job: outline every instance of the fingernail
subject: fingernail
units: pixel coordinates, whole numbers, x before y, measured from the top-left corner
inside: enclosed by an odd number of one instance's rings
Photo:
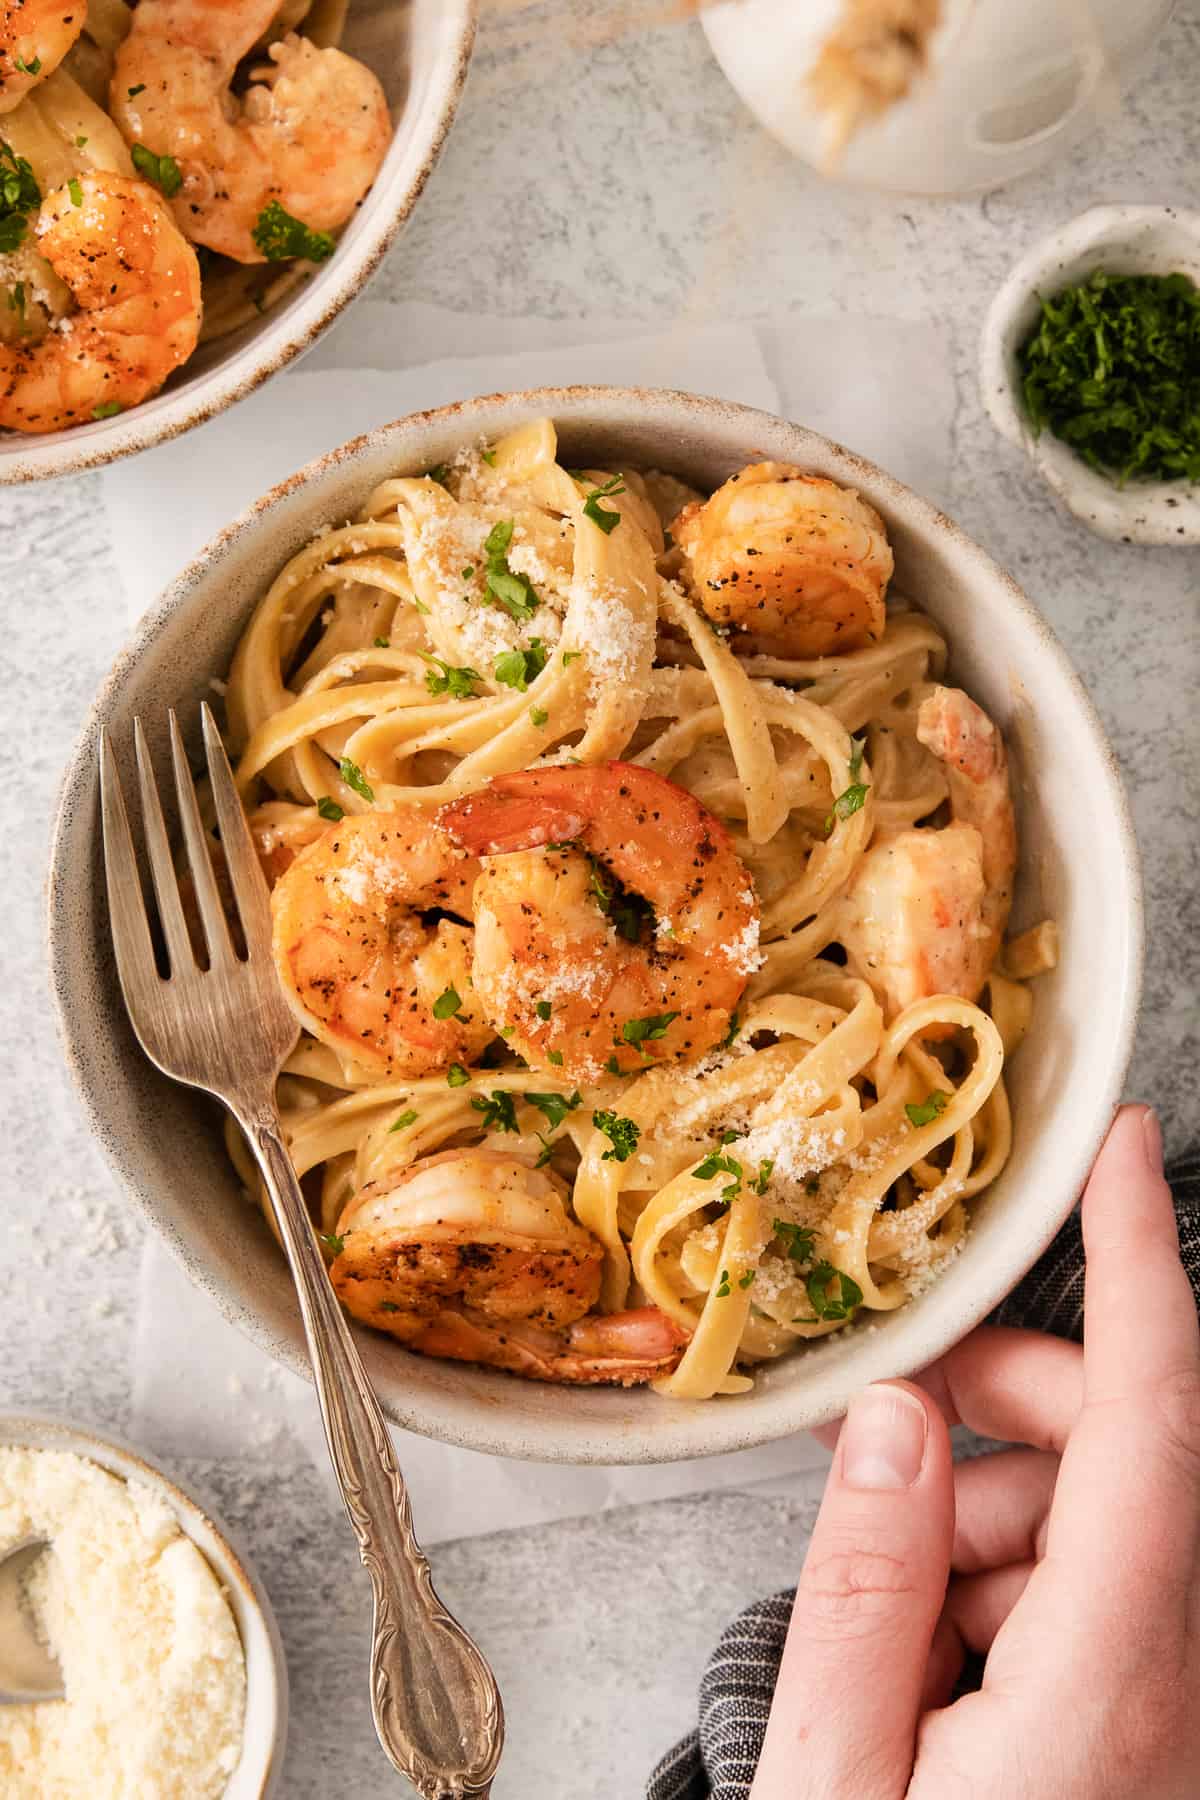
[[[851,1403],[840,1439],[843,1481],[851,1487],[872,1490],[902,1490],[911,1486],[919,1476],[924,1459],[927,1436],[926,1412],[918,1399],[903,1388],[881,1384],[866,1389]]]
[[[1160,1122],[1154,1108],[1146,1107],[1142,1116],[1142,1127],[1144,1150],[1149,1167],[1154,1174],[1161,1175],[1163,1171],[1163,1142]]]

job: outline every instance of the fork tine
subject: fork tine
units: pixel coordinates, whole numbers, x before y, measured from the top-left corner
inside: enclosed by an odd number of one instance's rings
[[[170,742],[181,824],[200,915],[212,965],[234,963],[235,958],[226,917],[211,862],[207,838],[203,825],[176,715],[173,709],[169,712]]]
[[[138,1030],[139,1005],[150,983],[158,984],[156,960],[125,803],[111,742],[105,729],[100,730],[100,774],[102,830],[110,920],[119,978],[129,1014]]]
[[[202,730],[221,840],[240,917],[250,960],[270,953],[271,927],[269,891],[238,795],[225,748],[207,702],[201,705]]]
[[[171,972],[175,974],[195,966],[193,947],[187,928],[149,749],[140,718],[134,718],[135,744],[144,833],[161,924],[167,948]]]

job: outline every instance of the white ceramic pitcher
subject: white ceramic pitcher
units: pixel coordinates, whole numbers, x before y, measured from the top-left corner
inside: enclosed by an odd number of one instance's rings
[[[952,195],[990,189],[1049,162],[1110,115],[1128,78],[1172,11],[1174,0],[943,0],[924,66],[905,96],[881,116],[860,124],[835,160],[830,160],[830,119],[813,98],[809,76],[821,48],[855,0],[726,0],[701,14],[711,47],[729,79],[763,124],[795,154],[851,182],[907,193]]]

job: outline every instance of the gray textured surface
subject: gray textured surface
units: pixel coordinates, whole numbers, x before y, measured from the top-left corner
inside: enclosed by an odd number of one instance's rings
[[[936,320],[949,331],[959,393],[951,490],[938,498],[1020,578],[1063,636],[1110,729],[1130,786],[1145,860],[1150,911],[1147,1004],[1130,1090],[1157,1101],[1176,1146],[1195,1122],[1197,918],[1197,553],[1111,548],[1061,514],[984,421],[973,379],[977,332],[984,305],[1016,254],[1035,236],[1095,200],[1195,200],[1200,0],[1186,0],[1123,115],[1061,166],[984,202],[906,204],[824,186],[763,139],[721,79],[694,24],[599,43],[617,8],[573,5],[501,12],[485,28],[460,122],[419,213],[373,289],[373,296],[581,321],[597,311],[649,322],[732,315],[785,318],[802,334],[806,309]],[[7,623],[0,649],[0,880],[6,1025],[0,1048],[8,1138],[0,1269],[4,1402],[71,1412],[121,1430],[128,1417],[128,1354],[141,1223],[129,1214],[91,1150],[61,1072],[41,966],[41,894],[47,832],[57,778],[85,703],[123,636],[97,480],[0,496],[0,598]],[[442,1548],[437,1579],[494,1657],[510,1709],[510,1744],[497,1800],[597,1800],[634,1795],[652,1756],[688,1722],[697,1671],[718,1626],[748,1597],[789,1580],[800,1556],[812,1501],[686,1500]],[[285,1788],[289,1800],[398,1793],[374,1748],[363,1686],[364,1588],[341,1523],[309,1465],[265,1452],[240,1464],[181,1466],[251,1539],[288,1641],[296,1716]]]

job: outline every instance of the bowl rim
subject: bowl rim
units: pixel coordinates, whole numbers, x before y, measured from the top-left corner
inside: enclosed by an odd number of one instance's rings
[[[1200,484],[1184,480],[1135,482],[1122,489],[1092,469],[1050,432],[1034,435],[1020,400],[1015,358],[1017,340],[1037,319],[1039,289],[1057,290],[1082,274],[1098,249],[1116,252],[1164,225],[1193,240],[1196,277],[1200,282],[1200,211],[1170,204],[1095,204],[1035,240],[1015,264],[989,304],[979,339],[978,376],[984,408],[999,434],[1023,451],[1038,475],[1072,515],[1106,540],[1154,546],[1188,547],[1200,542]]]
[[[656,407],[668,411],[654,423],[713,427],[719,419],[736,425],[748,447],[761,441],[756,432],[785,430],[821,451],[825,468],[849,483],[866,478],[876,498],[949,542],[977,579],[999,586],[1071,692],[1090,739],[1114,831],[1114,864],[1124,875],[1128,899],[1115,1026],[1108,1039],[1107,1080],[1093,1102],[1092,1118],[1059,1207],[1044,1213],[1038,1229],[978,1270],[973,1301],[959,1310],[969,1323],[925,1332],[939,1355],[988,1316],[1049,1245],[1078,1198],[1120,1098],[1138,1021],[1144,961],[1144,907],[1139,850],[1118,764],[1090,695],[1048,624],[1011,575],[936,506],[867,459],[816,432],[763,410],[675,390],[580,384],[497,393],[418,412],[364,433],[314,459],[247,507],[194,557],[142,618],[93,699],[64,772],[55,817],[46,890],[47,949],[60,1045],[73,1085],[110,1167],[196,1285],[211,1296],[224,1317],[275,1358],[311,1383],[311,1370],[302,1343],[284,1341],[233,1292],[211,1278],[203,1259],[180,1240],[137,1173],[136,1156],[107,1130],[99,1096],[87,1085],[71,1014],[75,1006],[63,893],[71,884],[63,849],[76,803],[88,804],[95,736],[142,656],[188,604],[196,584],[237,538],[253,533],[293,492],[329,471],[354,463],[365,450],[437,426],[450,426],[459,436],[490,435],[488,424],[506,410],[570,425],[573,415],[595,421],[597,404],[615,410],[602,421],[615,429],[649,421]],[[528,1438],[485,1405],[447,1419],[430,1402],[381,1391],[379,1401],[391,1423],[453,1445],[522,1460],[601,1465],[678,1461],[752,1447],[838,1417],[850,1395],[871,1381],[895,1377],[897,1352],[866,1332],[855,1337],[854,1379],[841,1378],[837,1401],[813,1405],[802,1384],[777,1396],[771,1425],[738,1429],[735,1407],[705,1403],[706,1427],[676,1428],[666,1450],[649,1429],[640,1436],[575,1427],[563,1438],[532,1427]],[[355,1326],[360,1345],[377,1335]],[[925,1300],[954,1285],[936,1283]]]
[[[227,362],[219,362],[191,393],[150,397],[166,403],[152,412],[142,405],[106,420],[87,423],[43,438],[5,432],[2,442],[16,444],[11,454],[0,455],[0,486],[14,486],[90,472],[176,438],[215,417],[251,393],[315,345],[350,303],[364,290],[414,210],[445,145],[461,99],[476,38],[481,0],[437,0],[447,40],[441,59],[430,67],[431,91],[425,103],[431,110],[433,127],[397,205],[356,243],[338,245],[338,253],[303,286],[293,305],[288,305]],[[364,201],[360,216],[369,208],[374,187]]]
[[[251,1611],[263,1629],[274,1679],[258,1701],[271,1704],[267,1759],[255,1767],[239,1762],[222,1799],[229,1800],[248,1782],[258,1786],[245,1788],[245,1800],[266,1800],[280,1791],[289,1720],[289,1681],[285,1649],[269,1595],[239,1535],[186,1484],[167,1474],[149,1454],[123,1437],[68,1416],[23,1410],[0,1411],[0,1448],[42,1449],[76,1454],[124,1481],[141,1480],[162,1494],[182,1531],[196,1547],[223,1589],[237,1596],[228,1600],[242,1639],[237,1607]],[[247,1669],[246,1722],[248,1726],[252,1696]],[[221,1557],[220,1567],[214,1559],[214,1547]],[[209,1542],[199,1541],[198,1530]]]

